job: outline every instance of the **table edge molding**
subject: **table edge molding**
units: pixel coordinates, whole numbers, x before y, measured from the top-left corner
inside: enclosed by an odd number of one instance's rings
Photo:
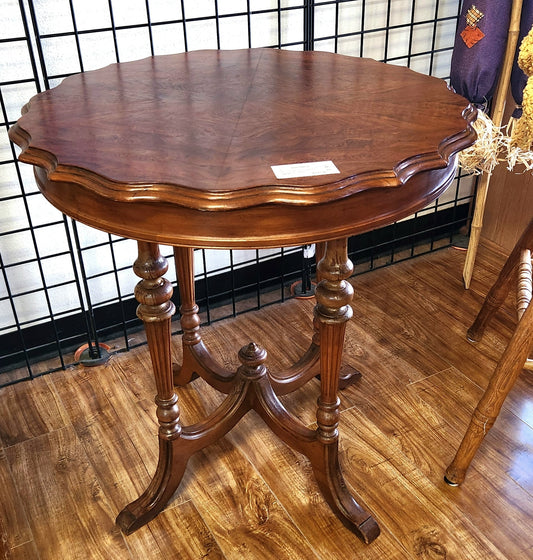
[[[472,126],[478,111],[469,103],[461,114],[466,124],[465,130],[443,139],[436,151],[416,155],[399,162],[393,169],[367,171],[338,180],[310,186],[302,186],[289,182],[280,182],[233,190],[205,191],[171,183],[124,183],[112,180],[80,167],[59,163],[55,155],[48,151],[32,145],[31,134],[16,123],[8,130],[9,138],[21,148],[20,161],[43,168],[49,180],[71,183],[89,189],[103,198],[119,202],[132,202],[136,201],[166,203],[203,211],[237,210],[271,203],[304,206],[322,204],[354,195],[365,190],[376,188],[398,188],[419,172],[446,167],[451,156],[472,144],[477,136]]]

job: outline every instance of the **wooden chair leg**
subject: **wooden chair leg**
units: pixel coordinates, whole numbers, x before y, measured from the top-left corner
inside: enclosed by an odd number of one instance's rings
[[[445,479],[449,485],[458,485],[463,482],[468,468],[486,434],[494,423],[508,394],[522,370],[533,345],[533,305],[530,305],[526,310],[498,364],[486,390],[478,404],[466,433],[452,462],[446,470]]]
[[[532,220],[516,244],[513,250],[509,256],[496,281],[490,290],[473,324],[467,332],[467,336],[469,340],[476,342],[480,340],[486,327],[495,313],[501,306],[505,300],[516,280],[515,272],[520,263],[523,252],[525,248],[530,248],[533,244],[533,220]]]
[[[532,300],[533,290],[532,282],[533,272],[532,253],[530,249],[524,248],[521,252],[518,267],[518,282],[516,302],[517,314],[520,320]]]

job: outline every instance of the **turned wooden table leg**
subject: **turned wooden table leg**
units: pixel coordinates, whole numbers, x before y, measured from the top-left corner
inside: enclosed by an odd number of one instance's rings
[[[194,367],[190,362],[191,355],[189,351],[190,347],[201,342],[201,337],[199,332],[200,320],[198,313],[199,309],[195,299],[194,268],[194,251],[192,248],[180,247],[174,247],[175,264],[181,303],[180,306],[180,312],[181,316],[180,321],[183,332],[182,338],[183,354],[183,360],[182,365],[174,368],[174,384],[180,386],[187,384],[197,372],[194,371]]]
[[[347,255],[347,240],[343,239],[327,243],[325,254],[317,267],[321,280],[316,289],[316,300],[315,317],[319,327],[320,343],[321,392],[318,400],[317,421],[317,438],[321,448],[321,455],[311,460],[315,475],[325,499],[343,522],[366,542],[370,542],[378,536],[379,528],[376,522],[353,498],[346,487],[340,468],[338,457],[338,428],[340,402],[338,396],[340,370],[346,322],[352,317],[352,310],[350,305],[353,295],[353,288],[347,280],[354,269]]]
[[[198,314],[199,309],[195,299],[194,258],[194,249],[186,247],[174,247],[175,264],[181,303],[180,308],[180,321],[183,332],[182,341],[183,357],[181,365],[174,365],[174,385],[183,386],[196,376],[200,376],[212,386],[222,392],[227,394],[232,391],[235,378],[235,372],[226,370],[215,361],[203,343],[200,333],[200,318]]]
[[[339,377],[339,388],[344,389],[351,385],[355,381],[361,379],[361,373],[351,365],[343,363],[341,366]],[[326,242],[316,243],[316,249],[315,253],[317,265],[316,277],[317,285],[322,279],[320,269],[318,265],[323,258],[326,252]],[[315,333],[312,340],[318,345],[320,344],[320,337],[318,324],[315,317],[314,325]]]
[[[134,265],[135,274],[143,279],[136,286],[135,295],[139,303],[137,314],[144,323],[154,374],[157,394],[155,399],[159,424],[159,459],[155,475],[149,487],[141,497],[127,506],[118,516],[117,523],[127,535],[154,518],[164,507],[175,491],[182,477],[186,462],[180,466],[173,451],[173,442],[180,438],[181,430],[179,415],[178,398],[173,387],[171,352],[171,318],[175,311],[175,306],[170,300],[173,292],[171,284],[163,277],[168,268],[167,260],[160,254],[158,245],[144,242],[138,242],[139,255]]]

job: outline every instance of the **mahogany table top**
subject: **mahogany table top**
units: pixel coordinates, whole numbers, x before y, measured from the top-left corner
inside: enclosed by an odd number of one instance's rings
[[[117,64],[66,78],[58,87],[35,96],[24,109],[22,118],[10,130],[10,138],[22,147],[21,160],[35,165],[39,188],[56,207],[83,222],[120,235],[146,240],[193,246],[278,246],[329,239],[363,231],[408,215],[439,195],[453,178],[456,152],[474,142],[475,134],[470,126],[476,112],[463,98],[449,90],[445,82],[404,68],[365,59],[320,52],[300,52],[270,49],[249,49],[233,51],[198,51]],[[301,167],[286,167],[293,164],[312,164]]]

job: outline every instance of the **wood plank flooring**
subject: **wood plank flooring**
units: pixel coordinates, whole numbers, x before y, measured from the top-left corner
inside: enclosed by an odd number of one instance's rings
[[[223,440],[192,457],[183,483],[166,510],[147,526],[125,538],[113,523],[117,513],[146,487],[157,460],[154,388],[147,347],[113,356],[106,366],[72,368],[0,390],[0,559],[179,559],[372,560],[423,559],[516,560],[533,559],[533,376],[524,372],[474,461],[462,488],[451,488],[443,482],[443,473],[462,437],[468,421],[515,323],[510,301],[478,345],[467,343],[465,334],[500,267],[503,258],[481,246],[470,291],[464,291],[461,279],[464,253],[450,248],[354,278],[354,318],[348,325],[344,359],[364,373],[362,379],[341,393],[341,460],[347,483],[380,523],[382,534],[372,545],[364,545],[335,518],[322,499],[306,460],[279,441],[252,412]],[[268,349],[268,363],[273,370],[288,364],[307,346],[313,301],[292,300],[203,329],[204,340],[225,365],[238,366],[237,349],[253,339]],[[183,422],[193,422],[215,406],[221,399],[199,379],[179,391]],[[306,424],[313,425],[318,383],[316,379],[282,400]],[[180,359],[179,339],[174,340],[175,358]]]

